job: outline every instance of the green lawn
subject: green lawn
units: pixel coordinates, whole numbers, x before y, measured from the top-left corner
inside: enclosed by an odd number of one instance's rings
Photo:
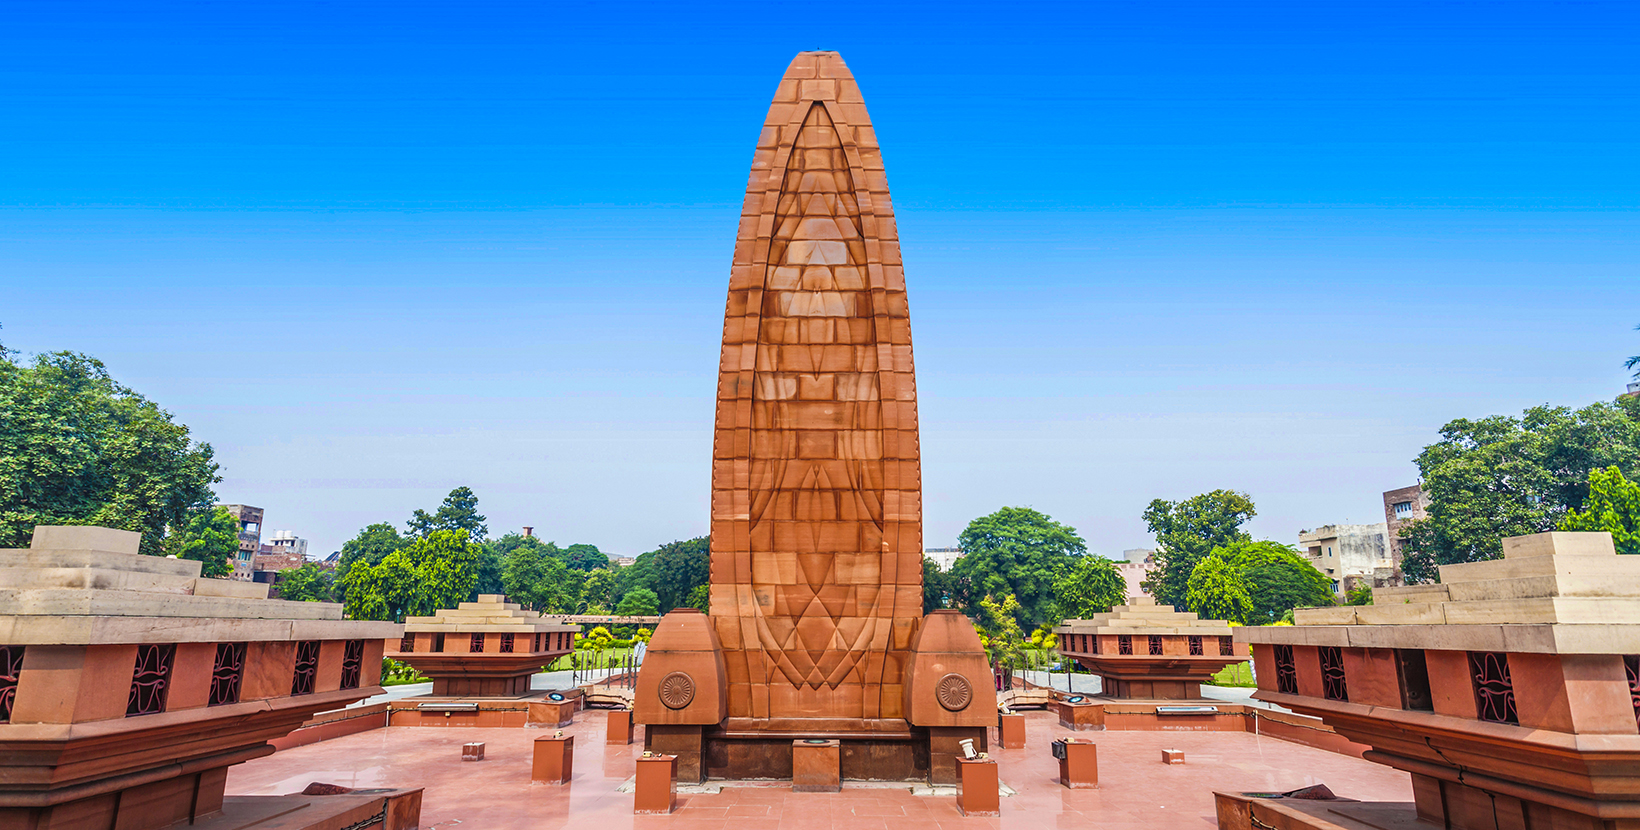
[[[1245,661],[1228,666],[1213,676],[1210,685],[1230,687],[1256,687],[1252,674],[1251,665]]]

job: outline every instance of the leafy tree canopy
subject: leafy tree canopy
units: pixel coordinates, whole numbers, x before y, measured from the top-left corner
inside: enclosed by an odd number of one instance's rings
[[[587,544],[573,544],[563,550],[562,557],[567,566],[578,571],[588,572],[593,570],[610,568],[612,563],[608,556],[600,551],[595,545]]]
[[[958,583],[953,574],[941,570],[934,560],[925,556],[923,562],[924,614],[937,610],[951,608],[953,603],[957,598]]]
[[[209,577],[221,577],[229,575],[233,570],[232,562],[239,549],[239,522],[225,507],[214,507],[191,511],[183,525],[173,528],[165,538],[162,550],[164,555],[203,562],[202,575]]]
[[[1187,604],[1190,609],[1203,619],[1213,619],[1246,624],[1254,609],[1247,580],[1243,572],[1224,558],[1210,556],[1198,563],[1191,574],[1187,584]]]
[[[1373,604],[1373,586],[1364,581],[1346,591],[1345,606],[1365,606]]]
[[[608,612],[614,605],[614,592],[616,577],[613,569],[600,569],[587,574],[586,579],[582,586],[580,601],[578,608],[586,613]]]
[[[1155,499],[1146,508],[1143,517],[1157,541],[1156,568],[1141,585],[1160,605],[1187,606],[1188,581],[1196,565],[1216,547],[1251,538],[1240,527],[1257,514],[1249,495],[1231,490],[1219,489],[1177,502]]]
[[[357,536],[343,544],[338,558],[337,579],[344,577],[353,565],[360,562],[373,566],[378,564],[389,554],[403,547],[408,542],[391,523],[382,522],[366,526]]]
[[[1605,531],[1611,533],[1618,554],[1640,554],[1640,483],[1628,480],[1616,466],[1589,471],[1589,495],[1584,501],[1582,510],[1571,510],[1560,522],[1559,529],[1565,531]]]
[[[1071,527],[1053,521],[1049,516],[1029,508],[1005,507],[995,513],[973,520],[959,536],[958,544],[963,554],[952,567],[952,576],[967,583],[968,613],[978,613],[977,597],[1005,596],[1014,598],[1018,626],[1035,628],[1036,621],[1058,619],[1054,597],[1054,584],[1060,573],[1071,564],[1071,558],[1086,553],[1086,544]]]
[[[184,528],[194,513],[208,510],[215,500],[212,485],[221,480],[210,444],[190,442],[189,430],[152,402],[114,381],[101,362],[83,354],[60,352],[38,355],[31,365],[18,365],[7,350],[0,348],[0,548],[27,547],[35,525],[99,525],[142,533],[141,552],[161,555],[167,527]]]
[[[651,577],[646,586],[658,596],[659,607],[662,613],[687,604],[690,594],[698,587],[708,584],[710,572],[709,537],[701,537],[668,543],[654,551],[651,565]]]
[[[1335,603],[1332,582],[1292,548],[1275,541],[1238,541],[1215,549],[1203,563],[1212,560],[1221,561],[1235,569],[1241,576],[1251,604],[1246,616],[1235,621],[1251,625],[1269,624],[1279,619],[1288,611],[1296,607],[1328,606]]]
[[[1590,472],[1614,466],[1632,481],[1640,469],[1640,401],[1625,399],[1616,403],[1599,402],[1575,411],[1566,407],[1539,406],[1526,410],[1521,417],[1503,416],[1455,420],[1442,427],[1440,441],[1425,448],[1417,459],[1424,490],[1431,500],[1426,517],[1403,529],[1403,572],[1410,582],[1434,581],[1440,565],[1500,558],[1502,538],[1554,530],[1569,512],[1582,510],[1590,491]]]
[[[502,573],[504,591],[509,598],[524,605],[531,610],[555,613],[573,613],[580,591],[579,574],[572,574],[560,559],[553,555],[556,549],[531,537],[523,537],[523,542],[514,546],[506,555]]]
[[[615,613],[620,616],[652,616],[659,613],[659,601],[656,593],[648,588],[638,587],[628,592],[621,599]]]
[[[280,571],[276,589],[280,597],[286,600],[329,602],[335,601],[333,587],[334,573],[310,561],[299,567]]]
[[[1065,618],[1083,618],[1110,611],[1112,607],[1125,604],[1127,599],[1127,583],[1113,562],[1101,556],[1090,554],[1078,557],[1054,583],[1059,612]]]
[[[482,548],[461,530],[438,530],[416,539],[405,547],[390,553],[375,567],[356,562],[341,580],[346,593],[346,610],[352,618],[402,621],[406,615],[427,616],[443,608],[451,608],[470,597],[478,580]]]
[[[431,514],[417,508],[408,523],[409,532],[413,536],[425,536],[436,531],[460,531],[466,533],[472,542],[483,542],[487,535],[486,517],[477,512],[478,498],[469,487],[460,486],[450,492],[435,513]]]
[[[695,587],[691,592],[683,607],[693,608],[705,612],[710,612],[710,584],[702,584]]]
[[[1024,665],[1025,636],[1018,620],[1023,612],[1016,598],[1011,595],[1004,595],[1000,601],[988,595],[977,602],[979,629],[992,664],[1013,668]]]

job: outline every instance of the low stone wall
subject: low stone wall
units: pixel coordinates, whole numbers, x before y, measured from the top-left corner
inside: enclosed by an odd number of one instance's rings
[[[388,726],[388,702],[370,705],[320,712],[298,729],[281,738],[275,739],[269,742],[277,751]]]

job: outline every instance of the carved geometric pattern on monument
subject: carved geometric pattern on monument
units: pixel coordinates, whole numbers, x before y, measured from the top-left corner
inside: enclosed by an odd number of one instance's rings
[[[1635,714],[1637,725],[1640,725],[1640,656],[1634,655],[1624,655],[1624,661],[1632,708]]]
[[[1190,635],[1188,638],[1188,651],[1191,656],[1204,656],[1203,643],[1202,635]]]
[[[399,651],[403,653],[414,653],[415,637],[413,633],[405,633],[401,638]]]
[[[1132,639],[1131,635],[1118,635],[1118,655],[1133,655],[1133,650]]]
[[[239,702],[241,682],[247,648],[247,643],[218,643],[211,679],[208,701],[208,705],[213,706]]]
[[[1273,651],[1278,691],[1285,694],[1298,694],[1298,689],[1295,661],[1292,646],[1284,644],[1274,644]]]
[[[1163,654],[1163,638],[1159,635],[1148,635],[1148,654],[1154,656],[1159,656]]]
[[[175,644],[142,644],[137,646],[137,653],[128,700],[127,716],[143,715],[164,712],[175,650]]]
[[[0,723],[8,723],[10,719],[26,648],[25,646],[0,646]]]
[[[363,664],[364,641],[360,640],[350,640],[345,642],[340,688],[345,689],[354,689],[360,687]]]
[[[486,634],[482,633],[472,633],[469,639],[469,653],[482,653],[485,649]]]
[[[297,652],[294,666],[291,695],[296,696],[314,693],[320,649],[319,641],[300,641],[297,646]]]
[[[1324,698],[1346,703],[1349,699],[1344,665],[1340,646],[1321,646],[1318,650]]]
[[[1477,717],[1482,720],[1510,724],[1518,724],[1515,700],[1506,654],[1495,652],[1469,652],[1468,657],[1477,709]]]
[[[852,78],[835,54],[804,54],[794,61],[769,111],[748,187],[726,308],[713,463],[712,613],[728,662],[730,716],[901,717],[903,660],[891,653],[907,649],[921,610],[921,486],[909,320],[893,216],[872,130]],[[771,711],[772,701],[800,701],[800,713]]]

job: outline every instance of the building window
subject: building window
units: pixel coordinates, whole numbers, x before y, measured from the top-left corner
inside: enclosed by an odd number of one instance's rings
[[[514,653],[515,638],[513,633],[502,633],[499,648],[500,653]]]
[[[1162,637],[1159,635],[1148,635],[1148,654],[1154,656],[1158,656],[1163,654],[1163,648]]]
[[[2,646],[0,650],[0,723],[9,723],[14,702],[26,646]]]
[[[1133,655],[1132,639],[1131,635],[1118,635],[1118,655]]]
[[[482,653],[485,648],[485,634],[481,633],[475,633],[470,635],[470,644],[469,653]]]
[[[1631,700],[1631,704],[1635,713],[1637,724],[1640,724],[1640,656],[1632,655],[1625,655],[1624,661]],[[5,708],[0,708],[0,719],[4,717]],[[0,687],[0,695],[4,694],[3,687]],[[3,701],[0,701],[0,707],[5,705]]]
[[[1318,649],[1323,686],[1323,692],[1326,699],[1344,702],[1349,702],[1345,670],[1340,646],[1322,646]]]
[[[1479,719],[1492,722],[1518,724],[1518,718],[1506,654],[1498,652],[1470,652],[1468,656],[1472,683]]]
[[[315,691],[316,678],[320,648],[320,641],[302,641],[297,644],[297,651],[291,692],[292,696],[311,694]]]
[[[1189,654],[1192,656],[1203,656],[1204,654],[1202,637],[1198,635],[1191,635],[1188,639]]]
[[[1273,648],[1278,692],[1288,694],[1298,694],[1298,689],[1292,645],[1276,644]]]
[[[351,640],[345,642],[340,688],[345,689],[355,689],[360,686],[362,671],[364,648],[364,640]]]
[[[414,649],[415,639],[414,634],[406,632],[402,637],[399,650],[403,653],[413,653]]]
[[[1433,711],[1433,702],[1428,673],[1425,652],[1420,649],[1396,649],[1398,675],[1403,709],[1415,711]]]
[[[1398,502],[1393,505],[1393,511],[1396,519],[1410,519],[1413,515],[1413,504],[1409,501],[1407,502]]]
[[[434,633],[432,652],[437,653],[442,653],[445,648],[445,643],[446,635],[443,633]]]
[[[128,700],[127,716],[152,714],[164,711],[168,692],[169,680],[174,658],[175,644],[140,644],[137,648],[137,655]]]
[[[239,703],[241,682],[247,647],[247,643],[221,643],[217,647],[208,700],[208,706]]]
[[[1234,645],[1233,636],[1218,636],[1218,647],[1220,656],[1234,656]]]

